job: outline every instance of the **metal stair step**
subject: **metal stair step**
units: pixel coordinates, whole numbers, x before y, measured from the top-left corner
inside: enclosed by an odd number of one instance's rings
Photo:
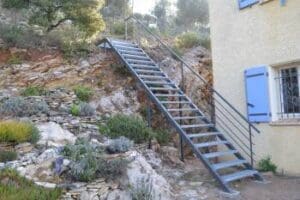
[[[209,127],[213,127],[215,125],[213,124],[193,124],[191,125],[183,125],[181,126],[183,129],[194,128]]]
[[[122,54],[122,56],[126,59],[142,60],[151,61],[151,59],[145,56],[140,56],[128,54]]]
[[[151,61],[136,60],[132,59],[126,59],[127,62],[131,64],[136,64],[149,65],[147,66],[151,65],[149,66],[155,66],[155,63]]]
[[[162,91],[181,91],[177,88],[172,88],[168,87],[170,88],[156,87],[150,87],[151,90],[154,90],[159,91],[157,90]]]
[[[201,116],[178,116],[180,117],[174,117],[173,119],[177,120],[181,120],[196,119],[202,119],[205,117]]]
[[[196,138],[207,137],[221,135],[221,133],[219,132],[207,132],[205,133],[188,134],[187,136],[190,138]]]
[[[142,56],[146,56],[146,54],[142,52],[133,51],[127,50],[119,50],[119,52],[123,55],[124,54],[131,55]]]
[[[229,144],[229,142],[227,141],[215,141],[211,142],[207,142],[203,143],[193,144],[198,148],[202,148],[211,146],[215,146],[225,144]]]
[[[156,66],[133,66],[131,65],[133,69],[137,69],[148,70],[159,70],[160,72],[160,69]]]
[[[212,165],[213,169],[217,170],[231,167],[236,166],[237,166],[247,163],[247,161],[246,160],[242,160],[236,159],[238,160],[232,160],[219,163],[215,164]]]
[[[245,170],[241,171],[230,174],[222,176],[221,177],[223,181],[227,183],[233,181],[248,177],[250,177],[256,174],[258,174],[258,171],[254,170]]]
[[[161,101],[162,104],[190,104],[190,102],[188,101]]]
[[[143,51],[139,48],[135,47],[131,47],[123,45],[115,45],[114,44],[115,48],[122,50],[127,50],[139,52],[141,52]]]
[[[168,81],[168,78],[163,76],[158,76],[144,75],[139,75],[140,78],[144,78],[155,79],[167,79]]]
[[[156,81],[145,81],[143,82],[147,84],[160,85],[169,85],[176,86],[174,84],[170,82]]]
[[[230,151],[226,151],[214,152],[203,154],[204,157],[209,158],[221,157],[222,156],[231,155],[239,152],[236,150],[228,150]]]
[[[135,67],[143,68],[144,67],[145,68],[154,67],[158,69],[161,69],[156,65],[152,66],[154,65],[147,65],[139,64],[135,64],[131,63],[130,66],[134,68]]]
[[[166,110],[170,112],[174,112],[187,111],[198,111],[198,109],[186,108],[182,108],[180,109],[168,109]]]
[[[121,41],[114,40],[111,42],[115,45],[122,45],[132,47],[136,47],[137,49],[138,45],[132,43]]]
[[[155,94],[155,96],[160,97],[187,97],[185,95],[179,94]]]
[[[160,74],[164,74],[164,73],[160,71],[146,70],[141,70],[137,69],[139,70],[135,70],[136,72],[141,73],[149,73]]]

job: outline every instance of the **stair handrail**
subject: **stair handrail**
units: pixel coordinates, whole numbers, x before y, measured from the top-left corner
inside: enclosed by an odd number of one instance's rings
[[[200,79],[206,84],[208,84],[209,89],[225,102],[228,106],[246,122],[249,126],[249,128],[254,128],[252,129],[256,131],[256,133],[260,133],[260,130],[252,123],[239,111],[227,100],[217,91],[211,86],[208,83],[204,78],[191,67],[188,63],[184,61],[182,57],[180,56],[171,48],[164,42],[161,39],[158,35],[154,33],[146,26],[139,20],[133,15],[131,15],[125,19],[125,39],[129,38],[128,37],[128,21],[132,19],[136,21],[139,24],[162,45],[177,59],[191,71],[194,75]],[[250,133],[251,135],[251,131],[250,129]]]

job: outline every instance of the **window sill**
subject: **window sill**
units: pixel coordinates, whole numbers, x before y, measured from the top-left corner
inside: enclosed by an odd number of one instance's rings
[[[300,119],[284,119],[282,120],[274,121],[268,124],[271,126],[300,126]]]

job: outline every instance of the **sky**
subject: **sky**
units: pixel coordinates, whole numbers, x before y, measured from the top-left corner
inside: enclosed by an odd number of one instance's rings
[[[133,8],[135,14],[136,13],[140,13],[144,14],[148,13],[149,15],[153,9],[155,5],[156,0],[131,0],[133,1],[134,9]],[[173,4],[176,3],[176,0],[171,0],[169,1]]]

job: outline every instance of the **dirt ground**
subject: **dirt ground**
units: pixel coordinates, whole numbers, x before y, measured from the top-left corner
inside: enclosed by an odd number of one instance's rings
[[[239,200],[300,200],[300,177],[291,177],[275,175],[271,173],[265,173],[263,175],[267,183],[260,183],[255,181],[251,179],[247,179],[243,181],[234,182],[233,188],[237,191],[239,191],[239,195],[228,196],[220,191],[216,182],[208,182],[204,185],[208,188],[207,193],[207,200],[226,200],[230,199]],[[208,172],[204,167],[202,163],[196,164],[197,160],[191,160],[185,161],[186,167],[193,167],[198,164],[198,168],[201,172],[202,175],[205,170]]]

